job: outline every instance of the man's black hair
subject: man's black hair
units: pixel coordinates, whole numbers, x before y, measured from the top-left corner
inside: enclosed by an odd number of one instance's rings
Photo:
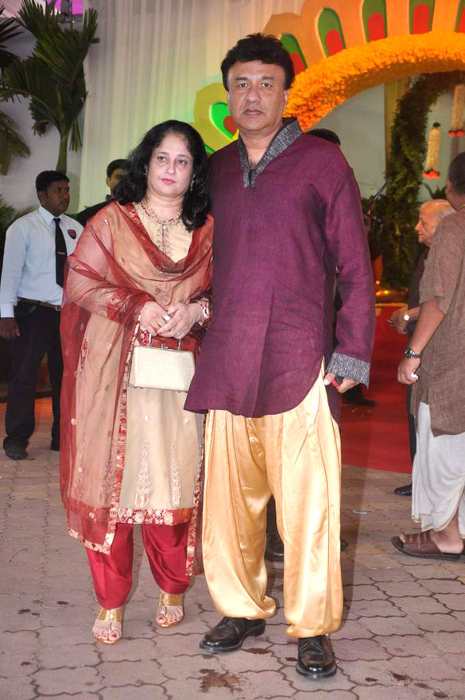
[[[46,192],[51,184],[55,182],[64,181],[69,182],[69,178],[63,173],[59,171],[51,170],[47,170],[39,173],[36,178],[35,182],[36,192],[38,193],[42,192]]]
[[[448,178],[455,192],[460,195],[465,195],[465,151],[457,155],[452,161],[449,167]]]
[[[116,159],[111,161],[107,166],[106,170],[106,174],[107,178],[111,178],[112,175],[115,170],[119,169],[127,171],[129,166],[129,161],[126,159],[119,158],[121,159]]]
[[[256,33],[239,40],[234,47],[229,50],[221,64],[223,84],[226,90],[229,90],[227,82],[229,69],[238,62],[260,61],[265,64],[272,64],[281,66],[285,74],[285,90],[289,89],[294,79],[294,67],[290,55],[275,36]]]

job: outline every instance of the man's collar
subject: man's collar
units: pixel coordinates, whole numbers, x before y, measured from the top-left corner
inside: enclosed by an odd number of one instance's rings
[[[290,146],[302,133],[299,123],[296,119],[291,118],[283,120],[283,125],[273,138],[264,154],[257,165],[253,168],[250,167],[246,146],[239,135],[238,143],[241,166],[243,174],[243,182],[245,187],[253,187],[256,179],[259,174],[263,172],[267,165]]]
[[[40,204],[38,211],[40,215],[47,225],[51,224],[52,221],[53,223],[54,218],[58,218],[60,217],[55,217],[51,212],[41,205]]]

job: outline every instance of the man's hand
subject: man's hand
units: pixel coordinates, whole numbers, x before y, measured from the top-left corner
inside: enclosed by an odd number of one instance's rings
[[[7,340],[11,340],[15,338],[20,336],[19,326],[14,318],[0,318],[0,337],[1,337]]]
[[[406,334],[406,329],[408,321],[404,320],[404,316],[407,310],[407,306],[404,306],[393,312],[388,321],[389,325],[394,327],[398,333],[402,334]]]
[[[404,358],[400,363],[398,367],[397,378],[400,383],[409,385],[413,384],[418,380],[418,376],[416,376],[416,371],[421,363],[421,358]]]
[[[336,382],[336,375],[331,373],[327,373],[324,378],[324,384],[327,386],[332,384],[340,394],[344,393],[358,384],[359,382],[350,378],[344,378],[340,384]]]

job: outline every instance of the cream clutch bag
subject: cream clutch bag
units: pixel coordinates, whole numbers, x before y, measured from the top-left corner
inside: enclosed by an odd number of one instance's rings
[[[132,387],[160,389],[187,392],[193,377],[195,368],[193,353],[189,351],[177,350],[165,348],[155,348],[150,346],[136,345],[133,352],[129,383]]]

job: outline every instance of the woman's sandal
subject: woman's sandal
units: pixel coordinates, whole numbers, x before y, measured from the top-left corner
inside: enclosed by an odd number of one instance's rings
[[[184,594],[173,594],[160,591],[160,594],[157,613],[155,619],[155,623],[160,627],[167,628],[180,623],[184,617],[184,609],[183,605],[184,599]]]
[[[391,542],[398,551],[409,556],[421,558],[455,561],[460,560],[461,554],[442,552],[437,546],[431,537],[432,530],[420,532],[403,534],[402,538],[398,536],[392,538]]]
[[[120,608],[110,609],[100,608],[95,621],[92,631],[94,638],[99,642],[106,644],[114,644],[122,637],[122,629],[123,607],[118,607]]]

